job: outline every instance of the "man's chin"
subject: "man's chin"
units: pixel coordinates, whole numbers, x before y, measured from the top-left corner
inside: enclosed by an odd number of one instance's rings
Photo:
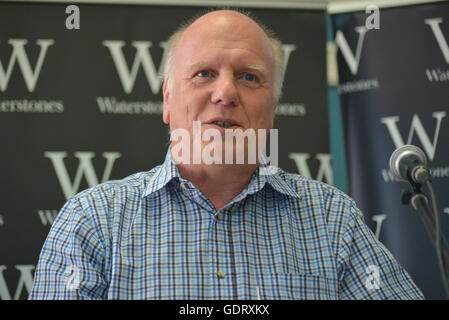
[[[257,154],[257,149],[255,146],[251,146],[246,143],[233,143],[225,140],[221,143],[217,143],[203,144],[201,155],[203,162],[208,163],[225,164],[229,165],[236,164],[256,164],[258,159]]]

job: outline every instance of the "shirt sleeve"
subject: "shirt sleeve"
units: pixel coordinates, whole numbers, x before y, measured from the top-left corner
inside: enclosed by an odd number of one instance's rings
[[[104,276],[105,254],[105,246],[100,237],[100,233],[95,227],[93,219],[88,216],[77,199],[71,199],[62,208],[51,228],[40,255],[29,299],[62,299],[66,300],[73,299],[104,299],[107,292],[107,282]]]
[[[373,233],[363,221],[363,214],[351,201],[349,207],[349,214],[344,215],[347,220],[342,231],[343,236],[338,254],[338,263],[340,286],[340,299],[372,299],[376,300],[385,299],[395,300],[404,299],[408,300],[415,299],[424,299],[424,296],[407,273],[383,244],[377,240]]]

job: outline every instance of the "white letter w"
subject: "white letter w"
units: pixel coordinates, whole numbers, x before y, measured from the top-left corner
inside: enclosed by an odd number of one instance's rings
[[[98,179],[91,160],[96,156],[93,152],[75,152],[75,156],[80,160],[73,184],[71,181],[64,162],[64,158],[67,156],[67,152],[45,152],[45,157],[50,158],[51,161],[55,169],[56,173],[64,194],[67,200],[76,194],[79,189],[81,180],[84,175],[90,188],[99,184]],[[117,152],[104,152],[103,155],[107,160],[106,166],[103,173],[102,182],[109,180],[113,165],[116,159],[120,158],[121,154]]]

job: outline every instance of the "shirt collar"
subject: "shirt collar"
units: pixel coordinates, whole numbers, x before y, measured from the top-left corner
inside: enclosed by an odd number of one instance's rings
[[[284,178],[285,174],[281,169],[277,168],[277,173],[266,175],[265,176],[269,185],[278,192],[288,196],[299,198],[301,198],[300,194],[296,191],[292,185],[289,185],[288,181]]]
[[[155,169],[155,173],[151,176],[142,196],[145,197],[152,193],[156,192],[166,185],[174,178],[179,178],[180,176],[179,172],[177,168],[171,155],[171,146],[167,152],[164,163]]]
[[[267,184],[268,184],[275,190],[285,195],[293,197],[301,198],[297,191],[290,185],[288,183],[284,177],[284,172],[279,168],[261,164],[254,173],[248,185],[241,194],[242,198],[250,194],[253,194],[259,191]],[[156,168],[145,189],[142,197],[145,197],[159,190],[170,182],[173,178],[180,178],[180,175],[175,163],[171,155],[171,148],[169,148],[166,155],[164,163]]]

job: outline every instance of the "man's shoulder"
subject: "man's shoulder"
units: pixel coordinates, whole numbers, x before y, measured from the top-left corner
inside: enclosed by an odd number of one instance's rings
[[[101,183],[93,187],[84,190],[73,196],[71,200],[79,201],[82,203],[87,201],[106,200],[110,200],[117,197],[131,197],[129,196],[139,197],[142,195],[149,180],[153,177],[160,165],[148,171],[134,173],[121,179],[111,180]]]
[[[291,173],[284,171],[280,169],[278,173],[278,178],[281,179],[300,196],[301,199],[314,198],[320,198],[323,200],[329,199],[342,201],[353,204],[353,199],[344,192],[336,187],[324,182],[309,178],[299,174]]]
[[[307,212],[315,217],[323,215],[328,223],[333,222],[337,224],[344,220],[347,220],[363,218],[363,214],[357,207],[356,203],[351,197],[341,190],[324,182],[319,181],[297,174],[285,172],[280,169],[278,177],[284,181],[291,189],[295,191],[298,196],[295,200],[299,208],[303,208],[304,211],[300,210],[297,212]]]

